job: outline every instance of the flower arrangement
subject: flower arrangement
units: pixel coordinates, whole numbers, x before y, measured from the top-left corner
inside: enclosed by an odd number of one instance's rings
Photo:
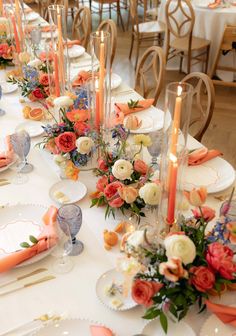
[[[2,40],[1,38],[0,47],[0,66],[13,65],[13,59],[14,47],[11,40],[10,39]]]
[[[100,177],[96,185],[96,191],[91,195],[92,201],[91,206],[106,206],[105,218],[112,214],[115,218],[115,209],[120,209],[123,213],[125,209],[129,210],[141,216],[145,216],[142,210],[147,204],[151,205],[155,205],[159,203],[160,190],[159,185],[151,181],[152,171],[150,167],[142,160],[138,158],[144,146],[149,146],[151,143],[150,137],[146,135],[136,135],[134,138],[135,145],[138,146],[138,150],[129,158],[129,144],[127,140],[129,133],[120,124],[113,129],[112,136],[115,142],[110,151],[108,144],[101,139],[100,140],[99,146],[103,155],[98,161],[98,167],[96,170],[96,174]]]
[[[187,196],[190,204],[198,207],[193,210],[193,217],[188,219],[182,218],[179,224],[178,231],[172,232],[166,235],[162,244],[157,246],[152,244],[145,245],[145,240],[135,239],[136,234],[140,236],[140,231],[133,232],[127,240],[125,248],[127,255],[138,260],[145,270],[136,274],[132,286],[132,297],[139,304],[141,304],[148,308],[144,316],[147,319],[160,318],[160,323],[167,334],[168,324],[167,315],[174,317],[178,321],[184,318],[191,306],[197,303],[201,313],[206,307],[204,300],[208,300],[209,295],[218,295],[226,289],[236,283],[236,264],[233,259],[234,253],[230,248],[219,241],[211,242],[206,233],[207,222],[214,217],[214,210],[203,206],[206,199],[206,192],[205,187],[191,191]]]
[[[87,103],[87,99],[84,92],[81,92],[78,96],[71,94],[68,96],[62,96],[54,99],[54,105],[60,109],[60,116],[61,122],[55,122],[55,124],[43,127],[46,134],[42,143],[43,147],[55,155],[55,161],[65,173],[66,177],[74,180],[78,179],[79,168],[86,165],[91,157],[95,147],[95,134],[90,130],[89,123],[89,113]]]

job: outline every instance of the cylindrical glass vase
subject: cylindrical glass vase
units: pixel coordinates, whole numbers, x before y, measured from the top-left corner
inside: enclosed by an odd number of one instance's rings
[[[95,125],[96,130],[100,133],[107,133],[111,126],[111,97],[110,93],[111,87],[111,74],[110,57],[111,59],[110,50],[111,52],[110,43],[110,33],[103,31],[98,31],[91,34],[90,39],[91,54],[92,64],[92,78],[91,93],[92,91],[91,100],[91,113],[93,117]]]
[[[70,65],[68,53],[67,42],[67,32],[66,15],[65,6],[61,5],[50,5],[48,8],[49,18],[51,37],[50,52],[48,53],[50,61],[50,64],[53,69],[54,77],[54,81],[50,85],[50,95],[57,97],[65,95],[66,91],[71,91],[70,82]]]
[[[182,177],[184,168],[187,164],[187,156],[188,152],[186,148],[190,116],[191,112],[193,87],[189,84],[185,83],[179,83],[175,82],[168,85],[166,90],[165,107],[165,113],[163,131],[162,147],[160,171],[160,181],[162,190],[158,213],[158,225],[157,229],[159,238],[165,236],[168,232],[176,230],[178,226],[178,219],[180,214],[178,208],[182,200],[183,192],[183,188]]]

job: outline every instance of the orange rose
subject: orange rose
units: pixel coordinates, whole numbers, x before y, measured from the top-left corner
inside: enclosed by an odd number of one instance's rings
[[[198,189],[194,188],[193,190],[189,192],[185,192],[185,196],[186,196],[190,204],[194,206],[198,207],[204,204],[206,200],[207,195],[207,191],[205,187],[201,187]]]
[[[188,272],[183,268],[181,259],[180,258],[172,257],[166,262],[162,262],[159,266],[159,272],[160,274],[165,276],[166,279],[172,282],[176,282],[181,278],[187,278],[188,276]]]
[[[40,84],[42,84],[44,86],[48,86],[49,84],[49,75],[45,73],[41,73],[39,79]]]
[[[127,203],[130,204],[134,202],[138,196],[138,191],[134,188],[130,186],[124,186],[120,188],[119,187],[118,192],[119,194],[122,200],[123,200]]]
[[[134,281],[132,288],[132,297],[134,301],[141,305],[143,305],[146,307],[150,307],[153,303],[152,297],[163,287],[163,284],[157,282],[151,281],[147,281],[138,279]]]

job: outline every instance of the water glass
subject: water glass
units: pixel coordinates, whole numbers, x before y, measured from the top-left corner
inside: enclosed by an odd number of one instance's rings
[[[81,254],[84,248],[84,244],[81,241],[77,240],[76,236],[80,229],[82,224],[82,212],[80,207],[76,205],[72,204],[67,204],[69,205],[64,205],[58,209],[58,215],[57,219],[62,230],[63,232],[68,225],[70,232],[72,240],[72,250],[70,253],[71,256],[75,256]]]
[[[152,145],[147,147],[148,151],[151,156],[152,157],[151,162],[152,165],[155,170],[159,170],[158,158],[161,152],[162,138],[163,133],[162,129],[160,130],[156,130],[152,132],[149,133],[152,143]]]
[[[0,107],[0,116],[6,115],[5,114],[6,112],[2,109]],[[2,97],[2,88],[0,85],[0,101]]]

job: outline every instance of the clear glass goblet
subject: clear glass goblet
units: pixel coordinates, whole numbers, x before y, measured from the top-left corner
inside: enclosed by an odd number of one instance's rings
[[[76,236],[80,229],[82,224],[82,212],[80,207],[76,205],[72,204],[67,204],[69,205],[64,205],[58,209],[58,216],[57,218],[60,226],[63,231],[68,224],[72,239],[72,250],[70,254],[71,256],[75,256],[81,254],[84,248],[84,244],[80,241],[76,239]]]
[[[41,27],[37,26],[39,27],[34,27],[34,28],[30,33],[30,42],[32,51],[35,57],[38,58],[40,54],[43,50],[43,48],[41,44],[42,36],[42,34]]]
[[[4,112],[6,111],[0,108],[0,116],[6,115],[4,114],[7,112]],[[0,84],[0,101],[2,97],[2,88]]]
[[[149,133],[149,135],[152,141],[152,145],[147,147],[148,151],[151,156],[152,157],[151,162],[152,167],[156,170],[159,170],[158,158],[161,152],[162,140],[162,136],[163,132],[162,129],[160,130],[156,130],[152,132]]]
[[[68,258],[72,250],[72,241],[69,226],[65,223],[64,222],[63,231],[60,225],[58,220],[56,227],[57,244],[52,248],[52,252],[50,253],[57,259],[52,263],[52,268],[55,273],[63,274],[68,272],[72,269],[74,264],[70,258]]]

